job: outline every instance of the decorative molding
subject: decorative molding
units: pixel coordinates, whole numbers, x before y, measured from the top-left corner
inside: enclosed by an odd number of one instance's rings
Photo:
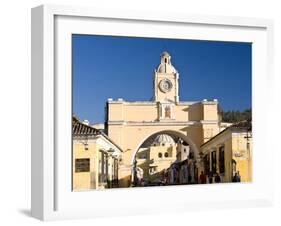
[[[178,105],[183,106],[181,105],[185,106],[188,106],[193,105],[201,102],[199,101],[180,101],[175,104]]]
[[[217,105],[218,103],[217,99],[216,99],[212,101],[204,100],[200,102],[204,105]],[[215,100],[216,100],[216,101],[215,102]]]
[[[220,122],[217,120],[200,120],[200,123],[205,124],[217,124]]]
[[[112,100],[112,99],[107,101],[108,104],[116,104],[133,105],[144,105],[153,106],[157,104],[157,101],[153,100],[155,101],[135,101],[129,102],[131,101],[126,101],[122,100],[124,101]],[[175,105],[184,106],[188,106],[196,104],[199,104],[203,102],[197,101],[178,101],[180,102],[176,102]]]
[[[142,121],[144,122],[138,121],[110,121],[109,120],[108,125],[119,125],[136,126],[143,126],[147,125],[148,126],[183,126],[198,125],[202,125],[202,123],[198,121],[176,121],[172,119],[168,119],[170,120],[152,121]]]

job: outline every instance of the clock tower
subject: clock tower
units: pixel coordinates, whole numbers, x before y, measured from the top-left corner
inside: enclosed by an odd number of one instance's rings
[[[179,102],[178,89],[178,83],[179,75],[178,73],[171,63],[171,57],[169,53],[167,52],[162,52],[160,60],[160,64],[157,69],[154,73],[154,101],[162,103],[175,103],[175,104]]]

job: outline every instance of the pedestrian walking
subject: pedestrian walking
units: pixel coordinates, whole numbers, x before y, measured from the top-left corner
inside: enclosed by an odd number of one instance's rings
[[[220,183],[221,181],[221,179],[218,173],[216,173],[215,178],[215,183]]]
[[[238,170],[237,172],[237,182],[241,182],[241,178]]]
[[[240,182],[238,176],[238,174],[236,172],[232,180],[232,182]]]
[[[201,173],[199,177],[199,183],[202,184],[206,184],[206,176],[202,170]]]

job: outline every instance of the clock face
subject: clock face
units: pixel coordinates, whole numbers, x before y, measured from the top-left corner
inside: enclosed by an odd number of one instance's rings
[[[172,86],[172,82],[168,79],[164,79],[159,82],[159,87],[161,91],[165,93],[170,91],[171,90],[173,85]]]

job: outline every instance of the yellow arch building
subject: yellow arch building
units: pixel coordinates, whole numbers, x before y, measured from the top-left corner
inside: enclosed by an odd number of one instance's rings
[[[201,101],[180,101],[179,94],[179,73],[174,67],[171,62],[171,56],[166,52],[162,52],[160,59],[160,63],[154,72],[153,85],[153,101],[147,101],[128,102],[120,98],[116,100],[108,99],[106,106],[106,115],[105,130],[108,136],[124,151],[122,155],[122,160],[119,167],[119,186],[126,187],[130,185],[132,178],[132,170],[136,154],[144,142],[151,137],[160,134],[169,134],[180,138],[189,144],[194,153],[196,158],[199,158],[200,146],[222,130],[218,102],[216,99],[210,101],[205,99]]]

